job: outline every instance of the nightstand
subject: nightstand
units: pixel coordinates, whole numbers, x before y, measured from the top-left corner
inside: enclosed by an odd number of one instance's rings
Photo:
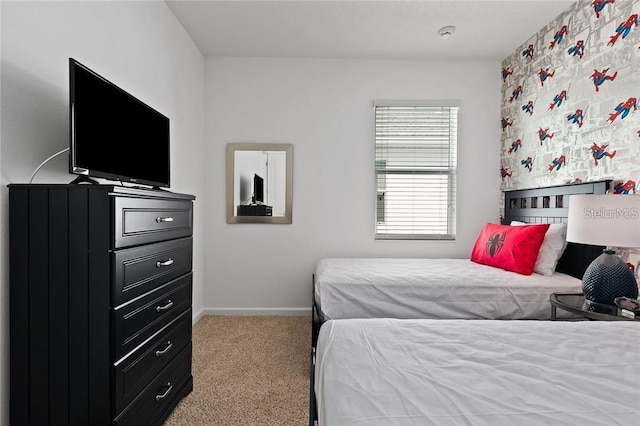
[[[617,321],[640,321],[640,316],[637,316],[634,320],[617,314],[617,309],[612,309],[607,306],[601,308],[597,306],[590,306],[585,303],[585,299],[582,293],[554,293],[550,295],[551,311],[551,320],[556,321],[556,310],[559,309],[569,312],[583,318],[592,320]]]

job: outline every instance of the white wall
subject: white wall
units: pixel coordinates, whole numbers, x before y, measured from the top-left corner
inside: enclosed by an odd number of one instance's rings
[[[196,233],[204,228],[204,125],[204,58],[164,2],[1,2],[1,74],[0,170],[2,174],[0,189],[0,334],[1,341],[0,364],[0,424],[8,424],[9,373],[8,364],[8,268],[8,183],[27,183],[34,168],[48,156],[68,146],[68,57],[73,57],[171,118],[171,191],[196,194],[195,223]],[[203,307],[203,275],[204,241],[201,231],[194,236],[194,313]],[[67,173],[67,156],[63,155],[46,166],[36,177],[35,183],[68,183],[73,177]]]
[[[451,62],[238,58],[208,57],[206,61],[206,135],[207,185],[206,192],[208,224],[206,228],[205,305],[213,312],[307,312],[311,304],[311,277],[316,261],[323,257],[356,256],[375,257],[467,257],[482,225],[498,219],[499,189],[499,149],[500,65],[499,61],[477,62]],[[459,119],[458,236],[456,242],[374,241],[373,101],[377,99],[459,99],[462,106]],[[289,225],[259,224],[226,224],[225,219],[225,145],[231,142],[273,142],[294,144],[293,167],[293,223]]]

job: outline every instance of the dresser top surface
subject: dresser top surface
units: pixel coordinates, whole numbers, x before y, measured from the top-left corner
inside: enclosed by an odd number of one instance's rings
[[[184,200],[195,200],[196,196],[189,194],[177,193],[162,189],[154,189],[152,188],[102,184],[98,185],[82,184],[9,184],[8,188],[33,189],[39,188],[50,189],[67,189],[71,191],[79,190],[100,191],[116,196],[133,196],[151,198],[179,199]]]

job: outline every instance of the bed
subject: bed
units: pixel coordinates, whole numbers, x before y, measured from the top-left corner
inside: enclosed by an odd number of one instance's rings
[[[549,294],[557,292],[581,292],[581,280],[562,273],[545,276],[539,274],[523,275],[490,266],[479,264],[467,259],[450,259],[333,258],[319,260],[316,270],[315,298],[325,319],[361,318],[450,319],[550,319]]]
[[[315,361],[315,377],[311,378],[318,402],[310,411],[317,409],[319,426],[374,425],[491,425],[623,425],[637,424],[640,417],[639,391],[640,377],[640,358],[637,351],[640,340],[640,327],[636,321],[587,322],[446,320],[344,319],[326,321],[320,330]]]
[[[556,292],[581,292],[581,277],[588,264],[602,252],[603,247],[587,246],[570,243],[557,263],[557,267],[549,277],[536,274],[526,276],[473,262],[468,259],[382,259],[360,258],[330,258],[318,260],[313,276],[314,336],[320,323],[328,319],[362,318],[447,319],[550,319],[549,294]],[[606,193],[610,180],[527,190],[505,191],[505,215],[503,223],[508,224],[517,221],[529,224],[549,223],[552,227],[566,224],[569,199],[572,194]]]

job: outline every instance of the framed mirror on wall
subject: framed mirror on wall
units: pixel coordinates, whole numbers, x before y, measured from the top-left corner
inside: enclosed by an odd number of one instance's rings
[[[292,223],[292,154],[293,144],[263,143],[228,143],[226,153],[226,195],[227,223],[264,223],[287,224]]]

